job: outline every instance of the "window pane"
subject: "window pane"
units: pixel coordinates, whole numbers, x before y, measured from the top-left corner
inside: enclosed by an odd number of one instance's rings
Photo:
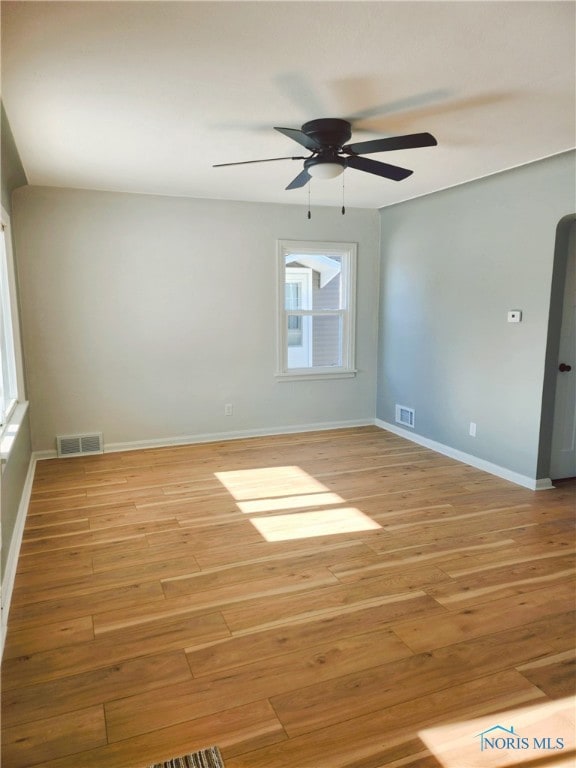
[[[301,347],[303,344],[303,320],[302,316],[292,315],[288,315],[287,340],[289,347]]]
[[[342,318],[338,315],[317,315],[307,316],[287,315],[288,369],[322,367],[337,367],[342,366]]]
[[[312,294],[313,272],[310,268],[292,264],[286,266],[285,273],[285,310],[306,310],[311,308],[312,304]]]
[[[294,310],[302,308],[302,289],[300,284],[296,282],[287,282],[285,288],[286,289],[285,306],[287,310]]]
[[[322,316],[314,316],[312,319],[313,366],[317,367],[330,366],[342,366],[342,318],[337,315],[324,315]]]
[[[308,368],[312,366],[312,340],[311,336],[312,318],[307,316],[287,314],[287,366],[289,369],[300,368]]]
[[[319,271],[313,272],[313,285],[312,306],[314,310],[336,310],[344,308],[342,305],[342,265],[340,256],[324,256]]]
[[[300,288],[298,292],[286,293],[286,309],[301,309],[336,310],[345,308],[343,304],[342,275],[342,255],[308,254],[303,253],[286,255],[285,260],[286,271],[285,278],[288,285],[298,280]]]

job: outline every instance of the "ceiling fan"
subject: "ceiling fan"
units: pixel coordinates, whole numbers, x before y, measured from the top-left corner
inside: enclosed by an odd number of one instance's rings
[[[304,123],[300,129],[276,127],[276,130],[292,139],[312,153],[309,157],[299,156],[270,158],[266,159],[217,164],[212,167],[220,167],[283,160],[304,160],[304,168],[285,189],[289,190],[303,187],[313,178],[333,178],[339,175],[348,167],[353,168],[399,182],[414,172],[404,168],[363,157],[363,155],[387,151],[416,148],[437,145],[436,139],[429,133],[419,133],[347,144],[351,137],[351,125],[347,120],[335,118],[315,119]]]

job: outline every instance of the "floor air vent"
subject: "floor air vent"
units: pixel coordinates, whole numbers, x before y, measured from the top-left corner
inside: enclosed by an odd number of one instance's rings
[[[102,433],[95,433],[93,434],[87,434],[67,436],[57,436],[57,453],[59,457],[77,456],[81,455],[98,454],[103,453]]]
[[[396,404],[396,410],[395,419],[397,423],[414,429],[415,409]]]

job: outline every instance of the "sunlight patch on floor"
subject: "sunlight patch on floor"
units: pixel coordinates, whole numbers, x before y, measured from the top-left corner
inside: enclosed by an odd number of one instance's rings
[[[328,490],[325,486],[299,467],[295,466],[283,466],[220,472],[214,473],[236,501],[300,495],[323,492]]]
[[[418,735],[444,768],[501,768],[547,766],[551,768],[573,768],[576,763],[576,744],[575,699],[571,697],[553,701],[545,701],[525,707],[462,722],[453,723],[423,730]]]
[[[338,508],[326,510],[278,515],[263,518],[259,517],[250,519],[252,523],[267,541],[283,541],[287,540],[340,534],[377,529],[381,526],[359,510],[354,508]]]
[[[272,542],[373,530],[381,528],[379,524],[356,508],[339,506],[345,503],[344,499],[297,466],[283,466],[221,472],[215,473],[217,478],[234,498],[239,509],[245,514],[256,515],[267,513],[267,517],[251,517],[250,521],[266,540]],[[314,507],[331,508],[302,512],[294,511]],[[275,514],[284,511],[288,514]]]

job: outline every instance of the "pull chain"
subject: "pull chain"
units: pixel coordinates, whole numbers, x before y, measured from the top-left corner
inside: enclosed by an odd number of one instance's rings
[[[345,173],[346,172],[342,173],[342,207],[341,211],[342,215],[345,215],[345,186],[344,181]]]
[[[308,208],[307,219],[311,219],[310,201],[311,197],[311,182],[309,182],[308,187]]]

